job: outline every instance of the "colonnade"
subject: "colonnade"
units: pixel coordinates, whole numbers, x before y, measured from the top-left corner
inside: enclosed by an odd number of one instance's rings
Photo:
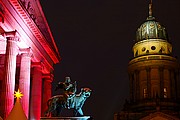
[[[19,84],[19,88],[23,95],[21,102],[23,109],[28,119],[36,119],[36,120],[40,119],[41,114],[45,111],[46,107],[40,106],[43,104],[41,103],[46,103],[47,101],[51,96],[51,83],[53,79],[52,75],[50,73],[46,74],[42,73],[42,63],[40,62],[33,62],[31,58],[32,58],[33,53],[30,48],[26,48],[22,49],[18,48],[17,43],[19,39],[17,36],[17,32],[15,31],[11,31],[13,32],[6,32],[5,35],[7,41],[6,48],[4,67],[4,79],[2,83],[3,88],[2,90],[2,94],[0,107],[1,115],[3,118],[7,118],[7,117],[11,111],[14,105],[14,96],[13,96],[15,89],[16,73],[17,55],[20,54],[21,58],[20,63]]]

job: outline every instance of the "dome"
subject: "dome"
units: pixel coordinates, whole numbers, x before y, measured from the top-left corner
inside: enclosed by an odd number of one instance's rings
[[[156,21],[154,17],[149,16],[145,22],[137,29],[136,36],[136,42],[137,42],[150,39],[158,39],[167,40],[168,42],[168,38],[167,31],[166,33],[165,27],[163,27],[160,23]]]
[[[172,53],[172,46],[169,42],[167,33],[165,27],[162,25],[157,21],[155,19],[152,14],[152,0],[151,3],[149,5],[149,15],[144,23],[137,29],[136,34],[136,38],[135,43],[133,47],[134,58],[135,57],[146,55],[171,55]]]

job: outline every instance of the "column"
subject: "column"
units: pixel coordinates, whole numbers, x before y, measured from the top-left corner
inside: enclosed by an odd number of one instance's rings
[[[5,61],[5,65],[4,70],[5,68],[4,75],[4,79],[3,84],[4,88],[3,89],[2,94],[1,109],[2,110],[1,113],[3,113],[2,117],[5,118],[6,118],[12,109],[13,108],[14,100],[14,95],[13,97],[15,86],[15,81],[16,65],[16,58],[18,51],[17,43],[18,39],[15,35],[16,33],[16,31],[11,32],[5,33],[7,40],[6,50]]]
[[[21,49],[21,52],[23,52],[21,55],[20,71],[19,86],[20,91],[23,93],[23,96],[21,100],[23,109],[27,118],[28,118],[29,110],[29,103],[30,87],[30,73],[31,63],[31,59],[32,53],[30,52],[30,48],[25,48],[27,49]]]
[[[164,98],[164,71],[163,73],[164,69],[161,65],[159,68],[160,84],[160,92],[159,90],[160,94],[160,98]]]
[[[130,91],[130,101],[133,101],[133,87],[132,76],[130,72],[128,76],[129,76],[130,83],[129,85]]]
[[[134,96],[135,86],[134,82],[135,84],[134,79],[134,74],[133,73],[129,73],[130,85],[130,101],[133,102],[134,102],[135,97],[134,99],[135,94]]]
[[[170,95],[171,99],[175,99],[175,96],[177,91],[174,90],[176,90],[175,87],[176,86],[175,83],[176,85],[175,80],[175,75],[176,77],[175,71],[176,70],[172,69],[168,71],[170,71],[170,83],[171,89],[170,87],[171,91],[171,97]]]
[[[42,67],[41,62],[35,62],[37,63],[32,63],[32,73],[31,71],[32,75],[31,86],[31,91],[30,106],[30,120],[40,120],[41,112],[41,103],[42,99],[41,101],[42,95]]]
[[[52,97],[52,90],[51,92],[52,88],[52,84],[51,84],[53,80],[53,78],[52,74],[44,74],[43,77],[43,94],[42,107],[42,111],[41,115],[44,116],[44,112],[48,109],[47,105],[47,101]]]
[[[177,72],[177,73],[176,77],[177,75],[176,80],[177,82],[176,87],[176,91],[177,99],[180,99],[180,86],[179,88],[180,84],[180,69],[178,67]]]
[[[134,76],[135,74],[135,85],[136,83],[135,88],[136,86],[135,91],[136,89],[135,93],[136,91],[136,101],[139,101],[140,99],[140,91],[139,78],[139,72],[140,71],[136,70]]]
[[[150,75],[151,77],[150,73],[151,69],[149,66],[147,69],[146,67],[147,79],[147,88],[148,98],[151,98],[151,80]]]
[[[174,87],[176,88],[174,88],[175,90],[174,94],[175,92],[175,98],[173,99],[177,99],[178,95],[179,90],[178,92],[179,85],[178,87],[179,83],[178,85],[178,71],[176,69],[175,72],[174,77],[175,83]]]

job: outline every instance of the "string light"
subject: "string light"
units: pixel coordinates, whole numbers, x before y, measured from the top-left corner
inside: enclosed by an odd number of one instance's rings
[[[20,98],[23,96],[22,92],[20,92],[19,88],[18,91],[15,91],[14,97],[19,99]]]

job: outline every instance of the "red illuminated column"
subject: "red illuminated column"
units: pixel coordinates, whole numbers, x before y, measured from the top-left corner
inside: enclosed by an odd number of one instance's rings
[[[30,48],[25,48],[27,49],[23,49],[20,51],[25,52],[21,54],[21,58],[20,71],[19,86],[20,91],[23,93],[23,96],[21,100],[23,109],[28,119],[29,107],[29,103],[30,87],[30,73],[31,63],[31,59],[32,53],[30,53]]]
[[[41,105],[42,89],[42,67],[40,62],[36,63],[33,63],[32,66],[33,66],[32,71],[32,75],[31,90],[30,108],[30,119],[35,120],[40,120],[41,112]]]
[[[52,97],[52,92],[51,91],[52,87],[53,75],[51,74],[44,74],[43,77],[43,99],[42,103],[43,101],[42,106],[42,114],[40,115],[44,116],[44,112],[48,109],[47,105],[47,101],[50,100],[48,99]]]
[[[48,109],[47,104],[48,99],[50,99],[52,95],[51,88],[52,90],[52,84],[51,84],[53,80],[53,78],[52,74],[44,74],[43,77],[43,99],[42,103],[43,101],[42,106],[42,116],[44,116],[44,112]]]
[[[14,30],[13,32],[9,32],[5,33],[7,40],[6,50],[5,63],[5,68],[3,86],[3,93],[2,91],[3,97],[1,103],[4,114],[3,113],[4,118],[6,118],[12,109],[13,108],[14,100],[14,95],[13,97],[15,86],[15,79],[16,63],[16,58],[18,51],[17,43],[18,39],[15,35],[16,33]]]

